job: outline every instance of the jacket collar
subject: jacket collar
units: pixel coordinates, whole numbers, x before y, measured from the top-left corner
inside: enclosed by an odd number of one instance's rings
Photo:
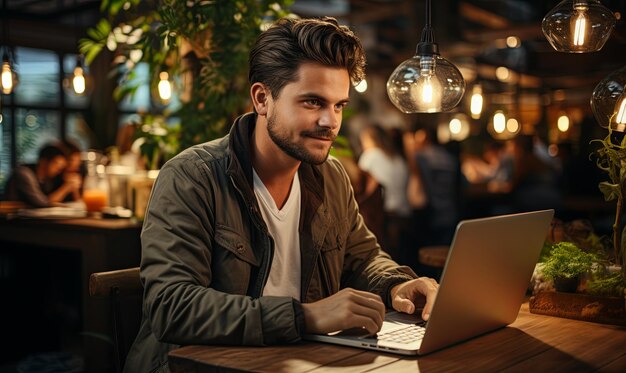
[[[229,150],[231,155],[227,173],[232,177],[237,187],[241,190],[246,202],[250,202],[254,201],[252,164],[250,155],[252,150],[250,141],[256,125],[257,113],[247,113],[236,119],[231,128],[229,136]],[[302,162],[298,170],[302,189],[312,193],[303,200],[303,207],[306,206],[305,212],[314,214],[319,206],[323,204],[324,198],[324,181],[321,173],[317,166]]]

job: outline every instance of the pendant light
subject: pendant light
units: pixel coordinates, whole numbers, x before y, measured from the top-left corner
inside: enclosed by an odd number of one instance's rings
[[[157,85],[158,95],[159,98],[163,104],[167,104],[170,100],[172,96],[173,86],[172,82],[170,80],[170,74],[166,71],[160,71],[159,74],[159,80]]]
[[[595,118],[602,127],[610,127],[613,131],[626,132],[626,65],[620,69],[610,74],[597,84],[593,92],[591,100],[591,106],[593,110]]]
[[[417,46],[416,55],[410,59],[405,61],[396,68],[389,78],[387,84],[387,93],[393,104],[401,111],[405,113],[433,113],[452,110],[461,101],[465,88],[465,82],[459,70],[451,63],[440,56],[437,43],[435,42],[434,31],[431,25],[431,0],[426,0],[426,23],[422,32],[420,41]]]
[[[599,51],[607,41],[616,22],[615,15],[597,0],[565,0],[560,3],[545,16],[542,22],[542,30],[547,39],[554,49],[561,52],[576,53],[586,53]]]
[[[67,75],[63,83],[66,90],[73,95],[78,96],[84,96],[88,95],[91,91],[92,85],[92,80],[84,67],[82,55],[76,55],[76,63],[74,68],[71,74]]]
[[[0,70],[0,88],[1,93],[6,95],[11,94],[14,90],[19,81],[18,76],[15,70],[15,64],[14,59],[9,58],[12,53],[7,52],[8,47],[4,47],[4,51],[2,57],[2,64]]]
[[[482,86],[477,82],[473,87],[470,102],[470,109],[471,115],[473,119],[479,119],[482,113],[484,100],[482,90]]]
[[[5,16],[7,13],[7,1],[4,0],[2,4],[2,44],[0,44],[0,49],[2,52],[2,64],[0,67],[0,92],[7,95],[13,92],[18,82],[18,76],[15,69],[15,56],[13,50],[9,46],[9,26]]]

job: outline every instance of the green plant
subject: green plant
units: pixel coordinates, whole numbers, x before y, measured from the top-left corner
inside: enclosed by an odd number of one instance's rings
[[[597,158],[596,163],[599,168],[607,173],[609,177],[609,181],[604,181],[599,184],[599,189],[603,194],[606,201],[616,200],[616,209],[613,227],[613,250],[614,262],[621,265],[622,269],[621,274],[622,280],[622,284],[626,286],[626,249],[625,234],[621,219],[624,200],[626,192],[626,136],[622,136],[621,140],[617,139],[619,133],[613,131],[609,125],[607,136],[603,139],[592,140],[602,145],[596,152]]]
[[[549,279],[566,278],[574,278],[580,275],[591,271],[595,263],[599,261],[598,256],[592,253],[586,253],[572,243],[568,242],[561,242],[553,245],[550,251],[550,255],[545,261],[542,271],[545,277]]]
[[[144,117],[144,124],[139,127],[135,137],[143,140],[139,147],[147,169],[151,170],[158,169],[165,162],[174,156],[177,152],[179,148],[179,141],[180,125],[167,125],[165,117],[161,116],[153,116],[149,115]]]
[[[80,48],[88,64],[105,48],[115,52],[116,72],[122,77],[121,82],[115,93],[117,100],[134,93],[139,85],[134,75],[134,68],[141,62],[147,63],[150,71],[150,84],[154,89],[161,71],[166,71],[172,77],[182,105],[172,112],[164,112],[165,116],[177,118],[180,122],[179,147],[176,152],[197,143],[207,141],[223,135],[236,116],[246,111],[248,104],[247,64],[249,49],[263,28],[276,18],[290,15],[286,8],[293,0],[191,0],[187,1],[165,0],[158,1],[122,0],[102,0],[101,11],[107,16],[88,32],[89,37],[80,41]]]
[[[624,294],[624,283],[622,275],[619,271],[614,273],[599,273],[594,275],[587,283],[587,292],[593,295],[606,296],[619,296]]]

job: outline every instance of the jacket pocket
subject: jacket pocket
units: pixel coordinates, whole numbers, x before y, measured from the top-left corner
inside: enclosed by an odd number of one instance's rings
[[[216,227],[215,237],[215,241],[219,246],[228,251],[239,259],[254,266],[259,266],[258,262],[251,247],[248,239],[232,229],[223,225],[218,224]]]
[[[320,262],[322,282],[325,283],[329,295],[338,292],[341,286],[341,277],[345,252],[345,245],[348,232],[345,230],[346,224],[342,223],[331,227],[327,233],[320,251]]]
[[[248,238],[228,227],[218,224],[215,231],[214,242],[211,258],[211,270],[212,274],[211,283],[211,287],[217,290],[233,294],[247,294],[251,276],[252,268],[259,265],[251,246]]]

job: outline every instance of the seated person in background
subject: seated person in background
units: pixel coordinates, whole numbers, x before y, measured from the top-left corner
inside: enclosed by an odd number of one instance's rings
[[[77,201],[82,194],[82,184],[87,171],[84,169],[81,158],[81,149],[73,142],[68,140],[62,141],[62,146],[67,158],[67,165],[63,172],[56,177],[54,183],[54,189],[59,188],[69,180],[75,179],[77,174],[80,180],[79,194],[73,193],[67,194],[63,201],[64,202]]]
[[[167,353],[180,345],[199,344],[239,345],[269,345],[299,341],[305,333],[325,333],[358,327],[374,334],[380,330],[386,307],[411,314],[425,301],[422,317],[428,318],[439,286],[434,280],[416,276],[410,268],[398,265],[384,252],[363,222],[346,172],[337,159],[328,156],[333,141],[339,132],[344,107],[348,102],[351,82],[363,79],[365,54],[358,39],[347,27],[338,25],[334,18],[316,19],[281,19],[261,34],[251,49],[249,60],[250,95],[255,111],[239,117],[225,137],[187,149],[166,163],[161,170],[154,186],[142,231],[141,279],[144,287],[143,321],[124,368],[128,372],[167,371]]]
[[[81,183],[80,176],[76,175],[69,175],[60,186],[55,187],[55,178],[63,173],[68,163],[66,153],[59,146],[48,144],[43,147],[40,151],[37,164],[33,165],[23,165],[16,168],[7,183],[7,199],[10,200],[22,201],[33,207],[49,207],[61,202],[70,195],[76,199],[80,199],[80,189]]]

